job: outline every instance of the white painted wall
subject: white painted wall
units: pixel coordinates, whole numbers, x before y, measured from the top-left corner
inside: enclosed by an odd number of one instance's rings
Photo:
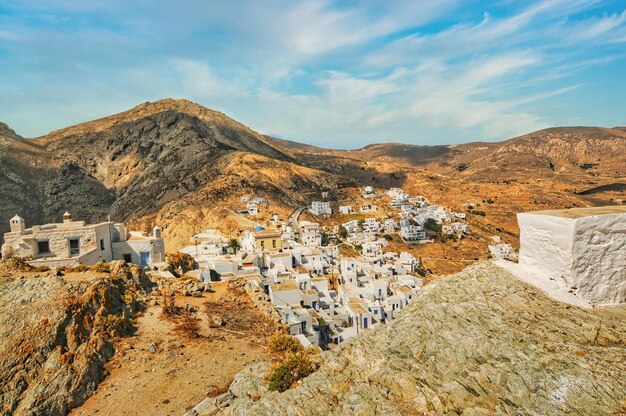
[[[533,213],[520,213],[518,217],[520,228],[520,252],[519,261],[521,270],[535,274],[548,283],[560,283],[565,287],[572,290],[577,296],[595,304],[609,304],[626,302],[626,214],[610,214],[585,216],[573,219]]]
[[[561,281],[570,286],[572,285],[571,272],[572,253],[574,232],[574,220],[560,217],[529,213],[519,213],[518,218],[520,229],[520,250],[519,261],[520,265],[546,277]]]
[[[597,304],[626,302],[626,214],[615,214],[580,218],[576,220],[574,239],[572,284],[577,287],[576,294]]]

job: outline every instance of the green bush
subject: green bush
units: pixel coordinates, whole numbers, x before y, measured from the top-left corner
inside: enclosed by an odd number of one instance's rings
[[[440,224],[438,224],[436,220],[432,218],[428,218],[425,222],[424,224],[424,228],[429,230],[438,232],[441,231],[442,227]]]
[[[312,374],[315,370],[315,366],[311,361],[307,353],[303,352],[299,352],[294,354],[288,354],[285,359],[273,367],[267,377],[269,381],[269,390],[274,391],[283,392],[289,389],[298,381]]]

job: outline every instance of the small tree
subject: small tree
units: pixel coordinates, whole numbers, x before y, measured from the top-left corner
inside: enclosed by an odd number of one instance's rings
[[[234,254],[237,254],[237,251],[242,248],[238,240],[236,239],[230,239],[228,244],[228,248],[232,250],[233,250]]]
[[[338,234],[341,239],[345,240],[348,236],[348,232],[346,228],[340,225]]]
[[[273,367],[268,376],[269,384],[269,390],[283,392],[287,390],[300,380],[308,376],[314,372],[316,368],[309,358],[309,355],[305,352],[300,352],[298,353],[291,353],[287,354],[284,360]]]
[[[438,232],[441,231],[441,227],[442,228],[440,224],[438,224],[436,220],[432,218],[428,218],[425,222],[423,227],[429,230]]]

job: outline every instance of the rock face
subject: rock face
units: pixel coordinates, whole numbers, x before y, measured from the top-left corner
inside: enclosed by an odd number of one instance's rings
[[[523,213],[518,215],[521,233],[520,266],[524,269],[533,270],[548,283],[560,282],[578,296],[594,304],[614,304],[626,301],[626,207],[599,207],[562,210],[552,210]]]
[[[135,300],[144,290],[148,290],[150,283],[140,269],[132,268],[120,262],[113,262],[111,274],[90,278],[70,279],[50,274],[21,274],[17,279],[3,271],[0,278],[0,415],[65,415],[70,408],[80,405],[92,394],[103,377],[104,365],[114,352],[112,337],[132,333],[133,327],[131,320],[140,305]]]
[[[241,374],[235,388],[215,399],[208,399],[191,414],[257,415],[443,415],[559,415],[563,414],[598,415],[616,415],[626,413],[626,323],[623,312],[581,309],[550,300],[534,287],[525,284],[492,263],[482,261],[459,274],[443,278],[426,286],[413,302],[390,325],[372,330],[333,351],[323,353],[324,362],[318,371],[304,380],[300,386],[284,393],[267,393],[258,398],[265,370],[261,368]],[[242,386],[251,386],[251,392],[243,391]]]

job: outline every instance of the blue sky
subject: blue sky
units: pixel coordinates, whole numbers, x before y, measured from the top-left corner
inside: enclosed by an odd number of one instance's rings
[[[258,1],[182,0],[178,2],[154,0],[125,1],[119,0],[0,0],[0,119],[28,138],[59,128],[122,111],[140,103],[167,97],[186,98],[222,112],[263,133],[329,147],[354,148],[375,142],[392,141],[421,144],[459,143],[474,140],[500,140],[553,125],[594,125],[607,126],[626,125],[626,2],[619,0],[468,1],[464,0]]]

